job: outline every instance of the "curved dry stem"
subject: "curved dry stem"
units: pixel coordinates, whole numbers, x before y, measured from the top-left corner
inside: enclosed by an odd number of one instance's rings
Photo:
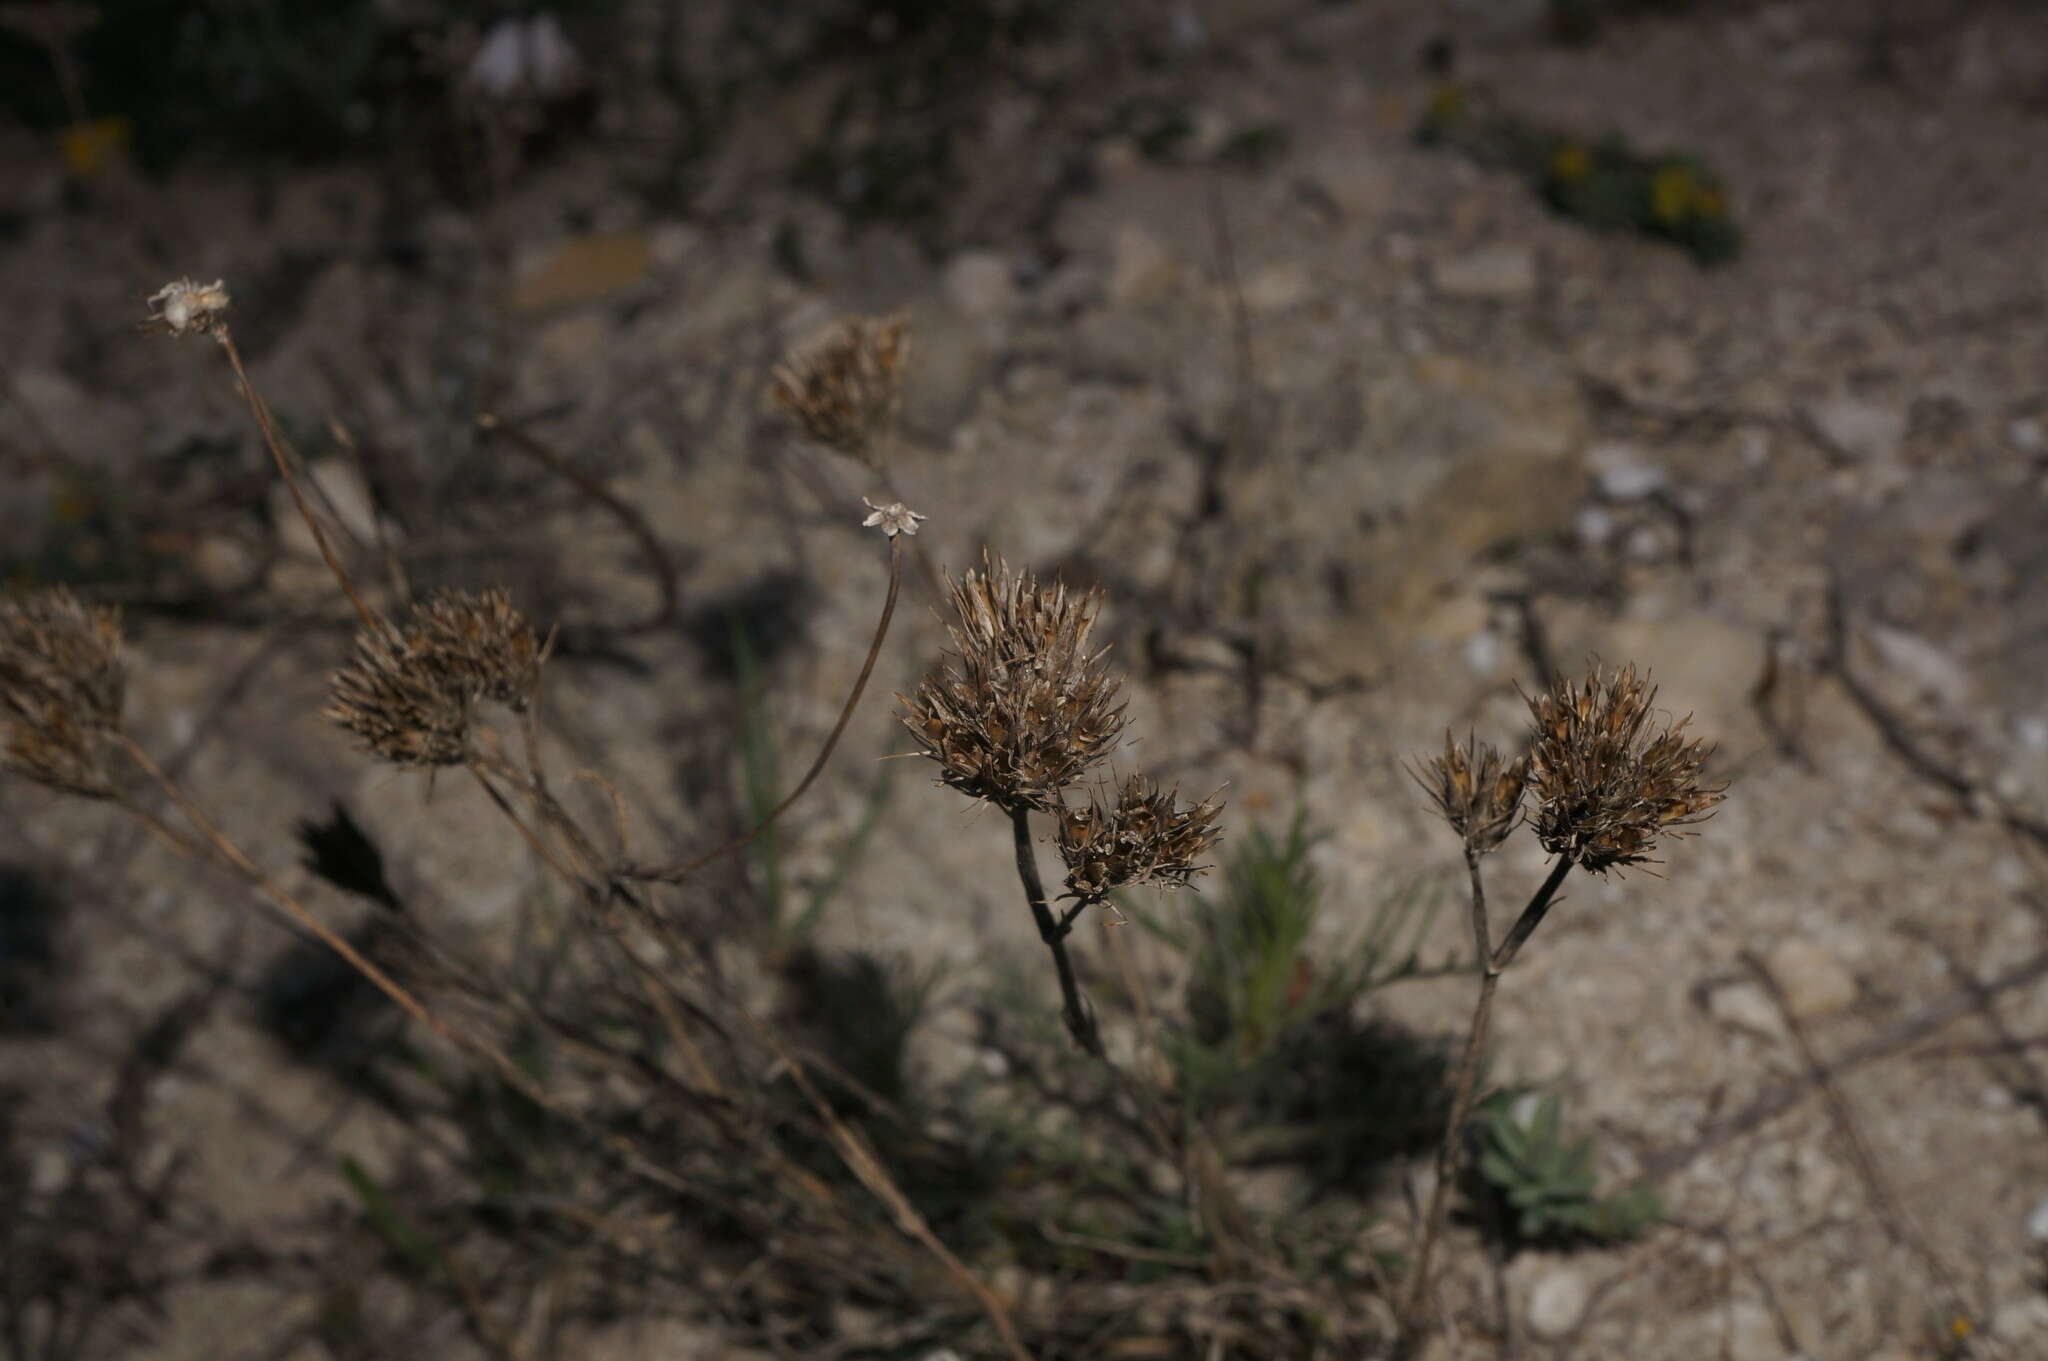
[[[238,349],[224,325],[215,333],[236,375],[241,390],[299,514],[311,531],[323,560],[356,611],[363,626],[372,630],[383,627],[383,621],[364,601],[338,557],[324,528],[308,503],[265,404],[254,389]]]
[[[524,427],[490,412],[477,413],[475,423],[480,430],[502,436],[512,448],[567,482],[616,517],[638,543],[656,579],[661,601],[652,616],[621,628],[617,632],[629,635],[653,632],[675,621],[680,607],[679,573],[651,524],[639,510]]]
[[[619,872],[625,877],[648,882],[678,883],[718,859],[741,850],[772,826],[817,780],[839,742],[869,682],[897,605],[902,577],[903,536],[892,537],[889,578],[883,608],[861,670],[824,745],[799,783],[753,828],[690,861],[672,865],[648,868],[626,866]]]

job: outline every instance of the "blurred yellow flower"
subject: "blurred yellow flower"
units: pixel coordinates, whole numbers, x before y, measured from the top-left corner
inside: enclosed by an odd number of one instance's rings
[[[90,179],[116,160],[125,150],[132,134],[132,125],[128,119],[116,115],[89,120],[64,129],[59,138],[60,150],[67,167],[79,179]]]
[[[1548,168],[1551,176],[1555,181],[1566,184],[1576,184],[1584,182],[1590,175],[1592,168],[1592,157],[1585,147],[1576,143],[1567,142],[1556,149],[1551,155]]]

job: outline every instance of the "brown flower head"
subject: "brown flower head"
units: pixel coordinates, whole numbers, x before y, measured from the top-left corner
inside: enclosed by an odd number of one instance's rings
[[[1162,792],[1142,775],[1131,775],[1116,792],[1103,785],[1092,792],[1086,808],[1064,807],[1058,810],[1057,846],[1067,869],[1068,896],[1094,901],[1117,889],[1147,882],[1179,887],[1208,866],[1197,863],[1221,837],[1213,822],[1222,805],[1214,795],[1191,807],[1178,804],[1177,791]]]
[[[59,588],[0,604],[0,732],[5,732],[0,767],[56,790],[93,798],[109,798],[115,794],[106,738],[120,729],[125,680],[116,610],[84,605],[66,589]]]
[[[332,699],[323,714],[353,733],[371,752],[402,766],[458,765],[468,757],[470,720],[475,706],[485,700],[523,711],[537,690],[543,650],[533,630],[500,590],[481,593],[443,592],[416,606],[404,630],[385,625],[357,633],[354,659],[333,677]]]
[[[1007,565],[984,552],[982,567],[950,583],[958,621],[950,630],[955,649],[922,681],[913,696],[899,696],[903,721],[926,755],[940,764],[940,782],[1006,809],[1054,809],[1061,789],[1078,782],[1117,746],[1125,723],[1119,679],[1110,673],[1101,651],[1091,653],[1087,645],[1102,599],[1099,591],[1071,595],[1062,584],[1042,589],[1030,573],[1012,574]]]
[[[895,420],[901,401],[903,371],[909,348],[904,317],[843,319],[819,337],[793,351],[773,372],[770,388],[772,399],[792,416],[810,439],[874,467],[881,463],[880,438]]]
[[[1652,723],[1655,692],[1631,665],[1607,679],[1597,666],[1581,682],[1560,682],[1552,691],[1529,700],[1534,729],[1528,779],[1537,805],[1530,819],[1545,849],[1597,872],[1645,863],[1663,835],[1707,818],[1724,797],[1725,786],[1702,786],[1700,773],[1711,747],[1682,735],[1689,718],[1664,727]]]
[[[1484,853],[1497,847],[1515,827],[1527,780],[1527,758],[1506,761],[1498,749],[1471,736],[1461,748],[1447,731],[1443,756],[1433,758],[1411,772],[1449,824],[1475,852]]]

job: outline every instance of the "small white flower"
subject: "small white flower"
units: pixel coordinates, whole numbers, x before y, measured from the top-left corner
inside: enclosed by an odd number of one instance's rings
[[[554,16],[544,13],[527,20],[503,19],[489,29],[466,70],[469,85],[501,100],[527,97],[550,101],[575,93],[585,82],[584,62]]]
[[[892,503],[886,506],[877,506],[863,496],[863,502],[872,512],[863,520],[863,527],[879,527],[886,536],[893,539],[898,533],[913,535],[917,534],[917,523],[927,519],[926,515],[911,510],[901,502]]]
[[[196,329],[210,329],[217,325],[230,304],[230,297],[221,279],[205,286],[191,279],[180,279],[166,285],[147,300],[151,308],[151,319],[161,324],[173,335],[182,335]]]

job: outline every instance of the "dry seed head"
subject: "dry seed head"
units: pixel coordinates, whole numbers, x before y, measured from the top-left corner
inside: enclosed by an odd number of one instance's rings
[[[955,646],[909,697],[899,695],[904,723],[927,756],[941,765],[940,781],[975,799],[986,799],[1005,809],[1054,810],[1061,790],[1076,783],[1117,747],[1125,722],[1119,678],[1110,673],[1101,651],[1090,653],[1088,643],[1101,603],[1100,591],[1071,595],[1063,584],[1043,589],[1029,572],[1013,575],[1006,564],[984,552],[983,566],[950,583],[958,622],[949,629]]]
[[[1192,876],[1207,868],[1199,862],[1221,836],[1213,824],[1222,804],[1214,795],[1192,806],[1179,805],[1176,791],[1161,792],[1143,775],[1131,775],[1116,792],[1106,785],[1093,790],[1086,808],[1061,807],[1058,811],[1057,846],[1067,869],[1068,896],[1094,901],[1117,889],[1145,882],[1183,888]]]
[[[196,331],[218,336],[225,331],[225,314],[232,301],[221,279],[204,285],[190,279],[180,279],[166,285],[148,299],[151,309],[150,320],[172,334],[181,336]]]
[[[903,371],[909,348],[905,317],[851,318],[841,320],[819,337],[791,352],[773,372],[770,389],[773,400],[793,417],[810,439],[873,467],[881,466],[883,436],[895,420],[901,403]]]
[[[109,607],[85,606],[66,589],[58,588],[0,604],[0,729],[5,731],[0,767],[56,790],[93,798],[109,798],[115,795],[108,738],[120,730],[125,681],[117,612]]]
[[[416,606],[403,631],[386,624],[358,632],[354,659],[333,677],[331,702],[322,713],[354,734],[368,750],[398,765],[427,767],[458,764],[467,759],[474,706],[488,700],[518,711],[527,708],[538,688],[542,649],[535,632],[502,591],[441,593]]]
[[[1498,749],[1471,736],[1461,748],[1446,731],[1444,754],[1410,770],[1442,815],[1474,852],[1485,853],[1497,847],[1515,828],[1527,780],[1527,758],[1506,761]]]
[[[1661,837],[1707,818],[1724,797],[1725,785],[1703,786],[1699,775],[1711,748],[1704,742],[1683,737],[1688,718],[1666,726],[1652,724],[1655,690],[1630,665],[1608,679],[1596,665],[1581,682],[1561,682],[1550,692],[1529,700],[1534,730],[1529,760],[1529,780],[1536,806],[1530,820],[1546,851],[1570,857],[1589,871],[1601,872],[1647,862]]]

